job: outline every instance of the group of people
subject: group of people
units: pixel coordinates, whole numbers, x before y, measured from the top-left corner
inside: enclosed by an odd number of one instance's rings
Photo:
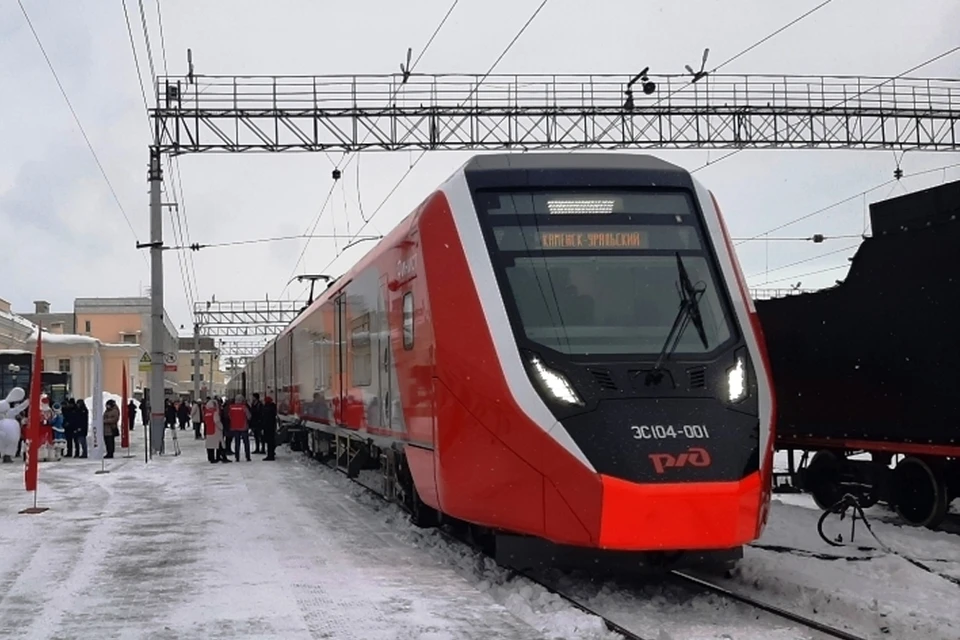
[[[240,448],[243,443],[246,461],[251,461],[250,440],[250,431],[254,434],[255,448],[254,453],[266,455],[262,460],[269,461],[275,460],[275,453],[277,429],[277,407],[272,397],[268,395],[261,402],[259,393],[255,393],[249,404],[241,393],[223,403],[220,398],[207,398],[202,414],[202,418],[208,459],[209,463],[230,462],[228,456],[233,454],[235,461],[240,461]],[[199,425],[194,417],[195,430],[199,431]]]

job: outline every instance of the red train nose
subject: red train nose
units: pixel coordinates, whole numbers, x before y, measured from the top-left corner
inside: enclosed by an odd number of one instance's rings
[[[636,550],[725,549],[742,545],[752,540],[757,529],[761,499],[759,471],[739,481],[729,482],[656,483],[639,484],[604,475],[601,476],[603,488],[599,546],[606,549]]]

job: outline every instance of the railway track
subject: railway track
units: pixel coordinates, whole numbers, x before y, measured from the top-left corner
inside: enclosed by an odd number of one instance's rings
[[[702,593],[711,593],[787,621],[802,628],[819,633],[822,637],[835,638],[841,640],[867,640],[866,638],[826,624],[799,614],[736,592],[704,579],[685,572],[674,570],[667,573],[669,579],[688,588],[692,591]],[[621,635],[628,640],[657,640],[633,631],[616,622],[610,617],[582,602],[577,598],[554,585],[529,573],[499,565],[515,577],[521,577],[539,586],[560,598],[578,610],[598,618],[602,621],[607,630]],[[484,555],[484,551],[471,541],[442,528],[434,529],[451,544],[464,545]],[[376,488],[367,485],[355,478],[350,478],[345,475],[352,483],[360,487],[367,493],[388,504],[394,504],[386,499]],[[327,462],[320,462],[330,470],[343,472]]]

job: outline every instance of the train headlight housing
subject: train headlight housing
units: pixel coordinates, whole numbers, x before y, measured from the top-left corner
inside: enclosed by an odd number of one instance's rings
[[[743,355],[738,354],[736,358],[736,362],[734,366],[727,370],[727,401],[732,404],[742,401],[747,395],[747,380],[746,367]]]
[[[574,406],[583,406],[584,402],[564,375],[547,367],[536,355],[529,356],[529,362],[534,374],[544,391],[557,401],[563,404]]]

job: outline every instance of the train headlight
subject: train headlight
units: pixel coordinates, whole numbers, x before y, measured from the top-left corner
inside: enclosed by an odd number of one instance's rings
[[[728,402],[733,403],[739,402],[745,398],[747,394],[746,370],[743,356],[738,355],[735,366],[727,370],[728,394]]]
[[[549,368],[536,356],[530,356],[529,360],[532,368],[542,387],[547,392],[556,400],[565,404],[582,406],[584,403],[565,376]]]

